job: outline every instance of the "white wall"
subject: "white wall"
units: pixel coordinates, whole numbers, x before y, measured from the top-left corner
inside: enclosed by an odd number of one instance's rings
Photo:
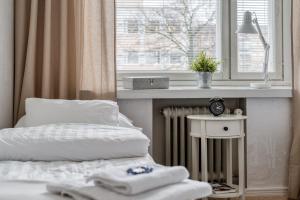
[[[0,128],[10,127],[12,123],[13,99],[13,45],[14,47],[13,38],[14,34],[13,29],[13,6],[14,0],[1,0],[0,3]]]
[[[120,112],[124,114],[131,119],[132,119],[135,126],[143,128],[143,132],[148,136],[152,143],[152,132],[153,116],[152,99],[133,99],[131,100],[118,100],[118,103],[120,107]],[[150,154],[152,153],[152,144],[149,150]]]
[[[247,113],[248,117],[247,124],[247,181],[249,190],[260,191],[269,191],[270,193],[275,192],[286,191],[288,180],[288,164],[291,140],[292,136],[291,123],[291,103],[289,98],[249,98],[247,101]]]

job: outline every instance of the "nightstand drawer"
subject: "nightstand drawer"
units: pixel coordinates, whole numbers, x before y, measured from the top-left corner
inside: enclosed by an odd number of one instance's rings
[[[239,120],[232,121],[226,120],[228,121],[223,120],[225,121],[206,121],[206,135],[208,136],[212,136],[216,137],[221,136],[219,137],[234,136],[238,136],[242,134],[241,131],[241,121]]]

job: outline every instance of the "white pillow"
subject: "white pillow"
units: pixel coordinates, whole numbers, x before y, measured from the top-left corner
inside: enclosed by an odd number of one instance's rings
[[[21,117],[15,125],[14,128],[27,127],[26,122],[26,115],[25,115]]]
[[[127,127],[129,128],[134,127],[133,123],[132,123],[133,121],[128,118],[128,117],[121,113],[119,113],[119,126],[123,127]]]
[[[121,113],[119,113],[119,126],[121,127],[134,128],[138,128],[136,129],[141,130],[143,129],[134,126],[132,122],[134,121],[131,120],[123,114]],[[21,117],[18,121],[15,126],[15,128],[25,127],[29,127],[30,126],[26,124],[26,115],[25,115]]]
[[[29,98],[25,100],[26,122],[26,126],[37,126],[46,124],[61,123],[79,123],[100,124],[114,126],[118,126],[119,121],[118,118],[119,109],[117,103],[112,101],[104,100],[73,100],[51,99]]]

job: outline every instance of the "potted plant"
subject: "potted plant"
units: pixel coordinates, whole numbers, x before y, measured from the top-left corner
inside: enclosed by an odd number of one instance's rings
[[[218,64],[220,64],[219,60],[218,62],[215,58],[208,56],[203,50],[193,61],[191,65],[191,70],[197,72],[198,78],[198,87],[203,88],[210,88],[211,86],[212,75],[217,69]]]

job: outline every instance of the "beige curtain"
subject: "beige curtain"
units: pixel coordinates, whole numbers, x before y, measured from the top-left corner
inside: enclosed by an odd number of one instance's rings
[[[294,78],[294,86],[293,109],[293,139],[291,151],[290,155],[289,172],[289,199],[300,199],[300,0],[293,0],[293,9],[292,14],[293,12],[292,21],[293,21],[292,25],[293,29],[292,31],[293,41],[292,40],[293,46],[293,56]]]
[[[90,99],[94,98],[107,99],[114,99],[116,94],[115,71],[115,59],[114,44],[115,40],[114,31],[114,0],[15,0],[15,79],[14,102],[14,121],[24,114],[24,100],[28,97],[59,98],[70,99]]]

